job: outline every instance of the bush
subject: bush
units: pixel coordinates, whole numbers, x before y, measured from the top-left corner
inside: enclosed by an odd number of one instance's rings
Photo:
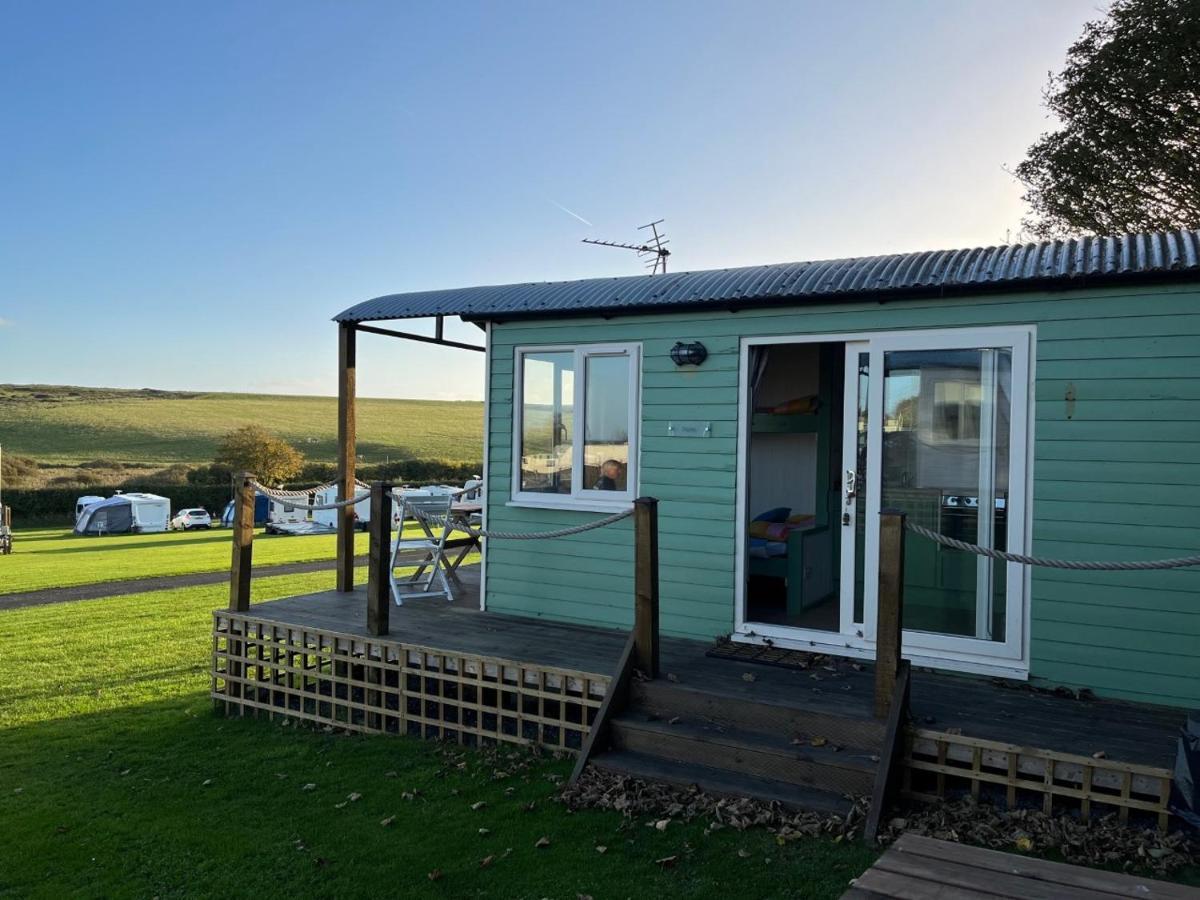
[[[308,484],[318,484],[332,481],[337,478],[337,466],[332,463],[308,462],[303,467],[294,480],[299,483]]]
[[[84,471],[80,471],[73,474],[57,476],[49,480],[49,486],[88,486],[96,484],[100,481],[99,477],[90,472]]]
[[[303,455],[287,442],[258,425],[245,425],[230,432],[219,442],[214,462],[239,472],[252,472],[263,484],[277,484],[293,480],[301,471],[304,463]]]
[[[192,468],[187,472],[186,479],[189,484],[204,485],[231,485],[233,477],[233,471],[227,466],[216,463]]]
[[[460,484],[469,479],[478,476],[482,470],[482,462],[451,462],[443,460],[427,460],[416,459],[372,465],[365,465],[357,468],[357,477],[363,481],[383,480],[399,483],[439,483]]]
[[[31,458],[8,453],[0,458],[0,476],[5,487],[18,487],[38,478],[40,468],[37,462]]]
[[[190,467],[185,464],[179,463],[157,471],[150,476],[144,475],[136,475],[126,479],[125,484],[134,485],[150,478],[158,485],[183,485],[189,482]]]
[[[102,469],[116,471],[124,470],[127,466],[120,462],[101,459],[94,459],[80,463],[78,467],[82,469]]]

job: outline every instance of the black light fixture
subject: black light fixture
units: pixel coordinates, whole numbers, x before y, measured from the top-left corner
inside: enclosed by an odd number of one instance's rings
[[[670,352],[671,359],[678,366],[690,365],[699,366],[707,359],[707,350],[701,342],[694,342],[686,343],[681,341],[675,343]]]

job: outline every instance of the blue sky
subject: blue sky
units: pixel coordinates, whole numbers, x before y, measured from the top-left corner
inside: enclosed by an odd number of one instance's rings
[[[639,273],[633,254],[581,245],[581,237],[632,239],[637,225],[663,217],[672,240],[673,270],[1001,243],[1021,219],[1020,188],[1005,171],[1049,123],[1040,102],[1048,71],[1058,68],[1085,21],[1100,16],[1097,0],[1053,0],[883,2],[402,4],[398,2],[0,2],[0,381],[301,393],[335,392],[333,313],[378,294],[465,285]],[[361,395],[477,399],[483,391],[478,355],[364,336],[358,369]],[[457,325],[453,333],[474,339],[476,328]]]

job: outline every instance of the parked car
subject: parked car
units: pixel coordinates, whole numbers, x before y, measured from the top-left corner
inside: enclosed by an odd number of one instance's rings
[[[169,524],[171,528],[176,530],[209,529],[212,525],[212,519],[209,513],[202,508],[192,508],[179,511]]]

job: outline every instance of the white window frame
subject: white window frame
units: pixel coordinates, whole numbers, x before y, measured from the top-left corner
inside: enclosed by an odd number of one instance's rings
[[[606,343],[600,344],[532,345],[515,347],[513,366],[512,473],[509,506],[599,512],[610,512],[629,509],[638,493],[640,431],[641,421],[640,397],[641,367],[641,345],[637,343]],[[573,407],[575,413],[572,431],[572,493],[568,495],[521,491],[521,479],[524,397],[524,356],[529,353],[570,352],[574,354]],[[590,356],[627,355],[629,368],[629,448],[625,491],[602,491],[583,487],[584,441],[586,422],[586,361]]]
[[[746,534],[747,518],[749,429],[752,412],[749,400],[749,348],[754,345],[867,342],[872,374],[882,372],[882,352],[900,349],[929,349],[931,341],[948,346],[1013,346],[1013,406],[1010,412],[1010,454],[1024,447],[1020,468],[1011,469],[1008,514],[1008,549],[1023,553],[1032,543],[1032,528],[1037,326],[1031,324],[937,329],[747,336],[740,340],[736,535]],[[876,518],[876,527],[867,529],[864,570],[868,593],[864,600],[865,623],[854,623],[843,614],[840,632],[821,631],[749,621],[745,617],[746,552],[743,545],[735,555],[735,626],[733,641],[820,652],[855,658],[873,659],[875,654],[876,596],[872,593],[878,578],[878,475],[882,458],[882,439],[868,437],[868,475],[866,516]],[[1025,680],[1029,678],[1032,578],[1029,566],[1008,563],[1007,593],[1020,589],[1019,616],[1006,616],[1006,641],[990,645],[981,641],[904,631],[903,653],[914,665]],[[868,404],[874,418],[882,408],[883,377],[871,377]],[[846,416],[844,448],[853,444],[853,417]],[[1018,389],[1015,379],[1019,370],[1026,372],[1025,390]],[[1023,483],[1024,494],[1016,489]]]

